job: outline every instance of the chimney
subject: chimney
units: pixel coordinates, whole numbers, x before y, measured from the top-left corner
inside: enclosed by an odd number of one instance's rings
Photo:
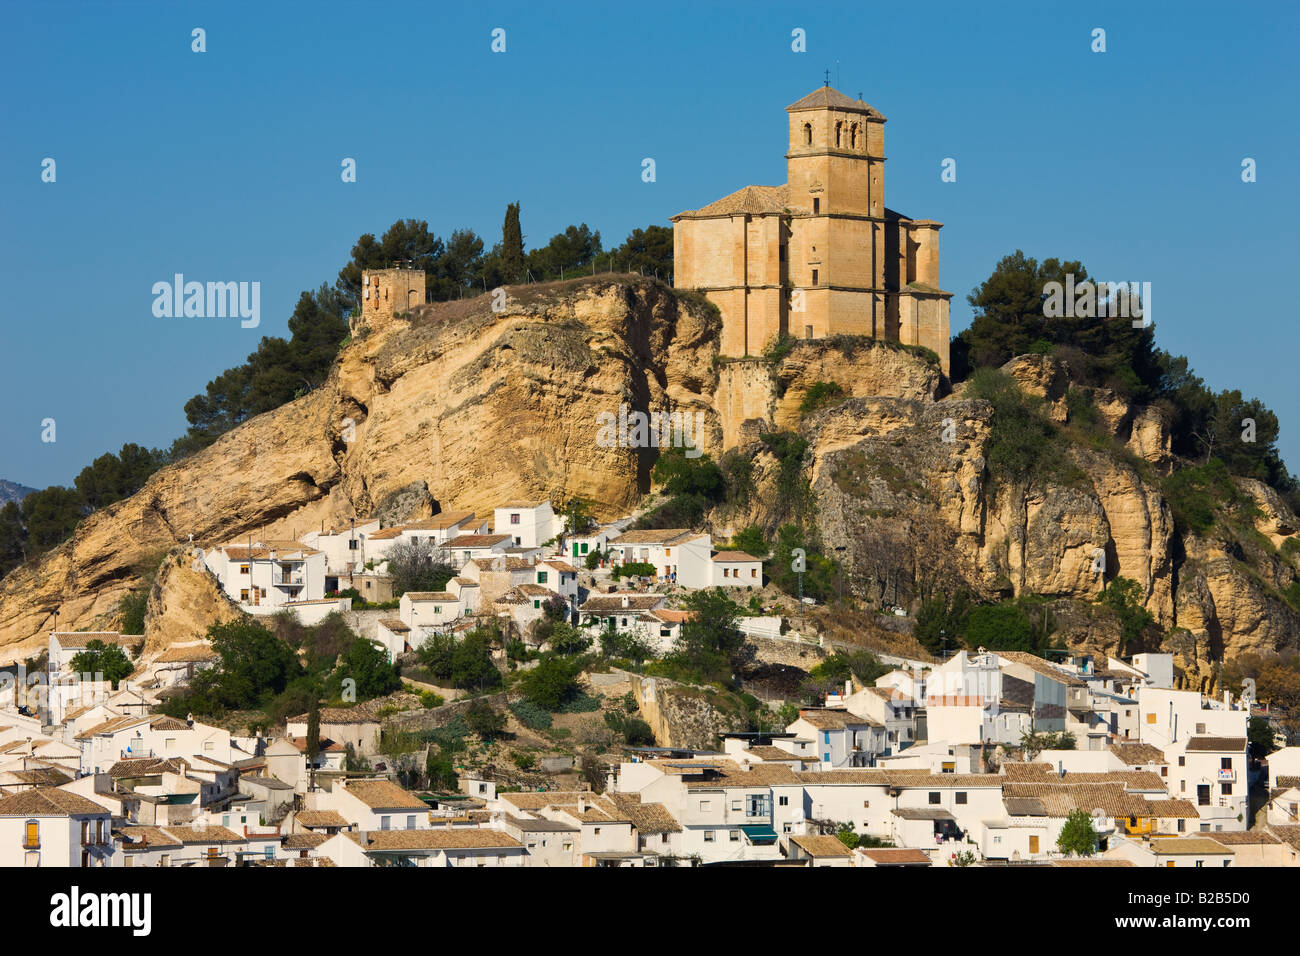
[[[584,795],[579,795],[577,801],[577,807],[579,814],[583,814],[587,811],[586,799]]]
[[[629,598],[627,595],[623,595],[621,600],[622,606],[625,609],[629,607]]]

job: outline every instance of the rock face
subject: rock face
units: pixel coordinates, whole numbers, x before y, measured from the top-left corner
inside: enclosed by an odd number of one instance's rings
[[[88,516],[68,542],[0,581],[0,661],[34,653],[55,623],[64,630],[112,625],[118,600],[172,549],[259,537],[296,538],[310,529],[372,515],[394,523],[455,507],[483,513],[507,498],[588,499],[602,519],[630,512],[648,490],[658,447],[629,447],[613,427],[621,410],[698,415],[697,445],[715,457],[733,447],[752,457],[755,492],[749,504],[714,516],[714,530],[757,522],[771,529],[789,518],[778,461],[758,436],[772,430],[795,431],[810,444],[804,462],[823,548],[842,547],[848,587],[871,601],[909,602],[899,580],[928,588],[969,588],[986,598],[1033,592],[1090,607],[1105,575],[1132,578],[1162,628],[1185,627],[1188,668],[1247,650],[1296,645],[1300,621],[1285,597],[1297,576],[1296,518],[1270,489],[1256,482],[1239,485],[1257,504],[1252,533],[1226,541],[1179,540],[1158,483],[1169,462],[1169,429],[1156,409],[1136,408],[1099,389],[1091,395],[1114,447],[1075,444],[1050,470],[1018,485],[992,480],[987,464],[993,409],[959,390],[942,399],[939,370],[910,352],[850,339],[794,343],[777,359],[719,360],[717,312],[652,280],[606,276],[563,283],[509,288],[504,308],[493,312],[491,296],[417,308],[374,329],[360,328],[323,386],[290,404],[246,422],[203,451],[155,474],[138,494]],[[149,599],[149,647],[195,637],[229,611],[204,575],[190,571],[184,554],[172,553]],[[1055,359],[1020,355],[1004,368],[1024,389],[1042,397],[1051,417],[1070,428],[1067,369]],[[1072,640],[1100,647],[1118,638],[1105,615],[1061,612]],[[802,399],[819,381],[840,387],[828,405],[805,413]]]
[[[616,419],[622,406],[641,411],[674,411],[701,415],[697,445],[717,455],[748,416],[767,419],[793,404],[812,381],[835,378],[850,395],[890,388],[905,394],[933,394],[938,372],[893,349],[865,348],[855,356],[803,343],[774,368],[762,364],[720,383],[717,367],[719,317],[711,308],[681,301],[668,287],[650,279],[604,276],[546,286],[510,287],[504,310],[493,312],[490,296],[420,308],[356,337],[342,353],[328,381],[310,394],[240,425],[203,451],[155,474],[138,494],[88,516],[67,543],[0,581],[0,659],[13,659],[42,645],[50,628],[74,629],[111,621],[120,598],[139,583],[137,567],[190,540],[206,548],[248,536],[296,538],[311,529],[374,514],[396,522],[451,507],[483,512],[510,498],[588,499],[602,518],[624,514],[647,492],[658,448],[630,448],[602,439],[602,414]]]
[[[220,588],[217,579],[199,563],[199,550],[181,546],[168,553],[160,565],[146,605],[144,658],[149,658],[174,643],[183,644],[203,639],[210,624],[231,622],[241,617],[244,613]]]
[[[1077,453],[1071,482],[1035,481],[1025,487],[989,483],[984,462],[992,411],[985,401],[964,400],[924,403],[880,398],[848,401],[827,412],[814,430],[812,480],[819,504],[819,524],[828,545],[843,548],[858,573],[871,576],[875,565],[896,563],[901,553],[920,579],[932,576],[946,587],[963,582],[989,597],[1001,592],[1084,598],[1097,595],[1103,583],[1097,568],[1138,581],[1147,605],[1162,621],[1173,621],[1171,557],[1172,518],[1160,495],[1131,468],[1098,454]],[[897,554],[880,554],[878,544],[895,541]]]
[[[724,710],[710,699],[712,692],[661,678],[648,678],[632,675],[633,691],[641,717],[651,726],[657,746],[710,750],[718,747],[717,737],[720,733],[746,730],[746,722],[742,714]]]

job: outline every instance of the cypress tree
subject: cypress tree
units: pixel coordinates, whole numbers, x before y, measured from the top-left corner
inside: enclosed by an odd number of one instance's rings
[[[503,227],[502,266],[507,281],[519,281],[524,269],[524,248],[519,216],[521,204],[517,203],[508,204]]]

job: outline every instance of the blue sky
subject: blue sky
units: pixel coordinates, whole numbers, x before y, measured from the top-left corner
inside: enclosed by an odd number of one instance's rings
[[[9,2],[0,45],[0,261],[10,293],[0,354],[0,476],[37,487],[70,481],[86,462],[129,441],[164,447],[185,430],[183,403],[223,369],[242,362],[263,335],[282,335],[299,292],[334,279],[356,237],[405,217],[425,218],[439,235],[467,226],[496,242],[507,201],[520,200],[527,244],[540,244],[570,223],[586,222],[613,246],[631,230],[709,202],[745,184],[784,182],[785,106],[822,84],[824,68],[841,91],[863,97],[886,115],[886,202],[904,214],[943,221],[941,279],[953,297],[953,333],[970,322],[965,296],[1007,252],[1079,258],[1097,279],[1151,282],[1158,344],[1189,359],[1212,387],[1239,387],[1280,414],[1287,462],[1300,472],[1300,340],[1293,292],[1298,252],[1296,9],[1292,4],[927,3],[892,12],[883,4],[589,4],[173,4],[81,4]],[[237,319],[155,319],[151,286],[179,272],[194,280],[261,282],[261,327],[243,330]],[[342,158],[357,159],[357,183],[340,181]],[[1258,182],[1241,183],[1242,158],[1257,160]],[[957,182],[940,182],[941,161],[957,159]],[[192,28],[206,29],[207,53],[191,52]],[[642,158],[656,159],[657,182],[641,182]],[[493,28],[506,29],[506,53],[490,52]],[[40,182],[43,158],[56,160],[57,182]],[[807,53],[791,52],[792,29],[806,30]],[[56,419],[57,442],[41,442],[42,419]],[[1106,53],[1090,51],[1093,28],[1106,29]]]

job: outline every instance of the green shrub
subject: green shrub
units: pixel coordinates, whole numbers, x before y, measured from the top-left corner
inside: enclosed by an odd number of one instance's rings
[[[533,730],[542,730],[549,729],[553,723],[551,714],[530,700],[526,698],[509,705],[509,708],[519,722],[524,726]]]
[[[834,404],[843,399],[845,395],[844,390],[838,383],[833,381],[829,382],[817,381],[812,384],[804,394],[799,407],[801,413],[807,414],[823,406]]]

